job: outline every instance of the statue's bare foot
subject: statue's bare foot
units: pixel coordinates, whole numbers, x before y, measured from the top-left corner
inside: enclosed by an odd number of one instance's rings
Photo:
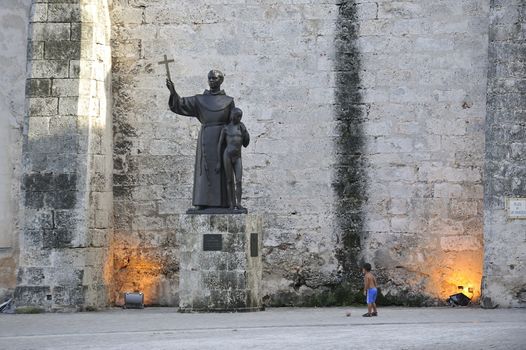
[[[235,206],[235,209],[239,210],[243,210],[246,208],[242,207],[244,206],[239,205]]]

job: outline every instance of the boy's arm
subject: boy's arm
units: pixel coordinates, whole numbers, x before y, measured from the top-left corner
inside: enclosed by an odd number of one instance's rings
[[[222,160],[221,153],[221,147],[224,141],[225,136],[224,133],[225,128],[223,127],[221,131],[218,143],[217,150],[217,159],[216,170],[215,168],[216,173],[219,173],[221,166],[221,158]]]
[[[244,124],[241,121],[240,126],[242,134],[243,141],[242,143],[245,148],[249,145],[250,140],[250,136]]]

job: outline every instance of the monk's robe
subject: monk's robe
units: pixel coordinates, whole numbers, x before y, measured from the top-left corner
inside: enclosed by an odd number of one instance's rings
[[[206,89],[203,94],[189,97],[180,97],[176,94],[170,96],[169,102],[169,106],[172,111],[177,114],[190,117],[195,117],[201,124],[197,145],[194,173],[193,202],[193,206],[212,207],[228,207],[226,187],[226,179],[223,171],[216,173],[215,168],[218,161],[217,156],[217,150],[219,138],[222,127],[228,123],[231,110],[235,107],[233,98],[226,95],[223,89],[215,94]],[[223,148],[219,154],[223,154]]]

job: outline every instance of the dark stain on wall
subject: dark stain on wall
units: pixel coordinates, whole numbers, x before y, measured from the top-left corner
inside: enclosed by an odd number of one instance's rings
[[[116,102],[113,106],[113,134],[114,142],[113,147],[114,155],[113,160],[114,164],[113,185],[115,200],[126,199],[130,197],[130,186],[133,182],[128,174],[130,169],[130,153],[132,146],[132,141],[137,135],[136,129],[129,123],[126,117],[131,111],[134,105],[130,96],[126,92],[126,86],[131,86],[131,79],[122,77],[114,77],[112,84],[112,90]]]
[[[360,76],[361,65],[359,52],[356,43],[359,27],[356,5],[354,1],[342,1],[339,5],[339,13],[336,25],[337,33],[335,37],[336,59],[335,66],[336,76],[335,107],[338,137],[336,141],[337,158],[335,178],[332,185],[337,197],[337,218],[340,240],[337,253],[342,275],[341,282],[352,290],[361,288],[361,271],[359,257],[364,229],[364,214],[363,207],[366,200],[366,166],[367,162],[364,152],[365,141],[364,132],[364,124],[367,117],[367,107],[362,101],[361,95]]]

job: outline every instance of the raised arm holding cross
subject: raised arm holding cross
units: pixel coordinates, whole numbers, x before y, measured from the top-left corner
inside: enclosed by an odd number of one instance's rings
[[[169,67],[169,63],[176,62],[172,59],[168,60],[167,56],[165,54],[164,56],[164,61],[158,62],[158,64],[163,65],[165,65],[167,76],[166,85],[170,91],[171,95],[175,95],[176,94],[175,90],[174,85],[171,79]]]

